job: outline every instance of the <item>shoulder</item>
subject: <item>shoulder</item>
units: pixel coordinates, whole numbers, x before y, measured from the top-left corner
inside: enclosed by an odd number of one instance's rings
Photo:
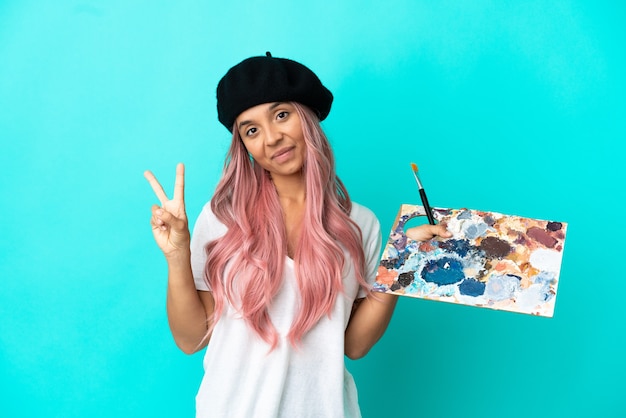
[[[197,219],[197,222],[202,222],[207,223],[212,225],[217,223],[221,223],[219,221],[213,212],[211,206],[211,201],[207,201],[209,202],[205,203]]]
[[[380,228],[380,224],[378,219],[372,210],[356,202],[352,202],[352,209],[350,214],[350,218],[358,224],[361,229],[369,230],[370,229],[376,229]]]
[[[195,223],[194,230],[194,234],[202,235],[207,239],[214,239],[224,234],[225,234],[227,228],[216,216],[212,210],[211,205],[211,201],[208,201],[203,207]]]

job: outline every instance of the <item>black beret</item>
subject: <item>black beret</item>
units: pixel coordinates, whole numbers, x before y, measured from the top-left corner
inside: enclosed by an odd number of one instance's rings
[[[266,56],[256,56],[244,60],[230,69],[217,85],[217,107],[219,120],[230,132],[236,119],[243,111],[260,104],[275,102],[295,101],[307,106],[316,112],[320,120],[324,120],[330,111],[333,99],[332,93],[324,86],[316,75],[307,67],[293,60],[273,57],[268,51]]]

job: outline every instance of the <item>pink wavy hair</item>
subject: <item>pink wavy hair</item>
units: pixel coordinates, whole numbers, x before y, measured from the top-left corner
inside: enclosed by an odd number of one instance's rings
[[[205,279],[212,290],[215,302],[215,308],[209,332],[222,314],[227,300],[238,309],[246,322],[273,349],[278,343],[278,334],[269,317],[268,306],[281,287],[284,263],[287,252],[287,241],[281,205],[269,174],[251,159],[240,137],[237,129],[233,129],[232,143],[227,154],[222,177],[216,188],[211,204],[212,211],[227,228],[225,236],[206,244],[207,262],[205,269]],[[300,238],[294,256],[295,273],[300,297],[299,309],[292,323],[287,339],[294,347],[324,315],[331,315],[338,294],[343,291],[342,274],[346,252],[351,257],[358,282],[363,288],[368,286],[364,278],[365,264],[361,230],[349,216],[352,206],[347,190],[336,174],[334,158],[329,142],[320,125],[317,117],[308,107],[292,102],[300,118],[306,145],[306,155],[303,169],[306,186],[306,206]]]

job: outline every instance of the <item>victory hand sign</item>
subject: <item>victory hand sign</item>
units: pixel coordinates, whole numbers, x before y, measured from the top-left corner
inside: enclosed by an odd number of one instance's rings
[[[160,202],[161,206],[152,205],[152,216],[150,221],[155,240],[165,255],[168,267],[167,308],[168,320],[172,334],[177,345],[186,353],[191,354],[206,346],[208,342],[207,333],[208,318],[212,318],[214,306],[212,292],[197,291],[194,280],[190,262],[190,236],[184,201],[184,164],[178,164],[176,168],[176,175],[173,199],[169,199],[154,175],[148,170],[144,174]]]
[[[176,168],[176,174],[173,199],[169,199],[158,181],[151,171],[147,171],[143,174],[147,179],[160,202],[162,206],[152,205],[152,216],[150,221],[152,228],[154,237],[157,244],[163,252],[166,258],[180,253],[185,254],[189,252],[190,238],[184,200],[184,165],[180,162]]]

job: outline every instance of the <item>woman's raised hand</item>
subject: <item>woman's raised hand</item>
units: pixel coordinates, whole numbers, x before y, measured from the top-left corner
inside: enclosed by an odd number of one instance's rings
[[[160,202],[162,206],[152,205],[152,216],[150,221],[152,228],[155,240],[166,257],[173,256],[180,253],[185,254],[189,252],[190,236],[185,208],[184,197],[184,165],[180,162],[176,168],[176,175],[173,198],[170,200],[167,196],[162,187],[151,171],[144,171],[144,176],[148,181]]]

